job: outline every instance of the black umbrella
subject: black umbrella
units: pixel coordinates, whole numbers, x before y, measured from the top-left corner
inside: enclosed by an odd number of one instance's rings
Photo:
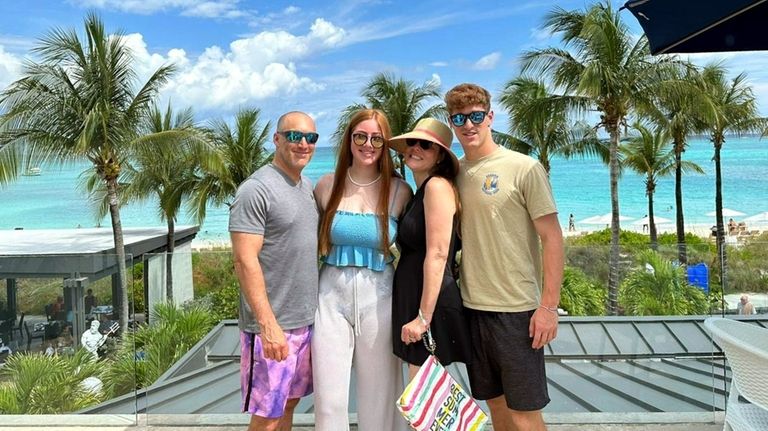
[[[635,0],[626,2],[624,6],[637,18],[649,41],[652,54],[767,50],[768,46],[768,32],[765,27],[768,22],[768,0]]]

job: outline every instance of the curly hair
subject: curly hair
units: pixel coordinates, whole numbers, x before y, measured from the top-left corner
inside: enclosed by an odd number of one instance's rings
[[[490,111],[491,101],[491,95],[487,90],[475,84],[467,83],[463,83],[454,87],[446,93],[445,98],[446,107],[449,113],[457,111],[469,106],[482,105],[486,111]]]

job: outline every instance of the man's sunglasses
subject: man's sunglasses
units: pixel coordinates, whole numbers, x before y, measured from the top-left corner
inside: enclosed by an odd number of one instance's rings
[[[450,116],[450,120],[454,126],[459,127],[463,126],[466,122],[467,118],[475,125],[481,124],[484,120],[488,112],[480,111],[474,111],[468,114],[458,113]]]
[[[286,131],[278,132],[278,133],[285,137],[287,141],[297,144],[301,142],[302,138],[305,138],[307,143],[311,145],[316,144],[319,138],[319,134],[314,132],[306,132],[306,133],[299,131],[290,130]]]
[[[381,148],[384,144],[384,137],[380,136],[373,135],[369,136],[363,133],[353,133],[352,136],[353,143],[358,146],[365,146],[366,142],[370,141],[372,147],[377,148]]]
[[[433,147],[434,143],[430,141],[418,139],[406,139],[406,144],[408,147],[412,147],[418,145],[424,150],[429,150]]]

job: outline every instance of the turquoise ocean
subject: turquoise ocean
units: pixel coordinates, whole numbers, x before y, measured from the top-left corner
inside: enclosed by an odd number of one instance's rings
[[[109,226],[109,219],[97,220],[87,195],[81,187],[81,174],[89,165],[82,163],[59,167],[41,166],[41,176],[22,176],[17,181],[0,190],[0,229],[37,229]],[[724,207],[746,213],[742,218],[768,210],[768,139],[760,140],[755,137],[729,137],[722,151]],[[598,160],[590,158],[577,158],[572,160],[556,159],[552,162],[551,181],[562,224],[566,228],[569,214],[573,213],[579,229],[593,229],[605,226],[581,225],[580,220],[610,212],[609,176],[607,167]],[[685,225],[713,225],[715,218],[706,216],[714,207],[714,176],[713,147],[707,139],[692,139],[683,159],[698,163],[707,173],[685,175],[683,181]],[[621,176],[619,194],[621,215],[638,219],[648,214],[643,177],[628,171]],[[121,212],[123,226],[130,227],[164,226],[152,201],[124,206]],[[201,240],[218,242],[228,239],[227,229],[228,215],[227,207],[211,207],[198,235]],[[660,178],[654,198],[655,215],[674,220],[674,178]],[[335,163],[335,154],[332,148],[318,147],[311,162],[304,172],[312,181],[333,170]],[[194,224],[191,218],[184,212],[176,224]],[[457,142],[453,147],[457,154],[463,154]],[[632,220],[622,222],[622,226],[632,228]],[[413,184],[409,173],[408,180]]]

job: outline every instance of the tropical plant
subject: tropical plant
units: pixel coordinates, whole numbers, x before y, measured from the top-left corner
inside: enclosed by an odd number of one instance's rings
[[[709,64],[702,70],[703,91],[714,106],[715,114],[708,119],[703,119],[702,128],[708,130],[714,147],[715,179],[715,204],[718,252],[720,263],[721,286],[727,286],[727,261],[723,215],[722,177],[721,160],[721,150],[726,140],[726,134],[758,133],[768,125],[765,119],[758,116],[757,104],[751,87],[746,80],[746,74],[742,73],[730,80],[726,78],[727,72],[720,64]]]
[[[664,258],[652,249],[637,254],[637,267],[626,277],[619,290],[619,301],[626,315],[641,316],[656,315],[694,315],[707,313],[709,306],[708,300],[702,290],[688,284],[685,269]]]
[[[137,90],[133,57],[121,33],[110,35],[106,33],[103,23],[96,14],[88,14],[85,20],[85,40],[81,39],[75,31],[55,28],[31,52],[41,60],[27,62],[22,78],[11,84],[0,96],[0,108],[5,112],[0,119],[0,146],[5,151],[23,151],[27,160],[59,164],[86,159],[90,162],[95,173],[103,182],[107,194],[118,266],[119,284],[119,318],[122,329],[128,326],[128,308],[126,262],[120,214],[120,189],[118,181],[124,162],[129,159],[137,141],[140,124],[147,115],[158,92],[175,70],[172,66],[159,67]]]
[[[505,86],[500,98],[500,102],[510,116],[509,138],[500,140],[502,144],[514,150],[537,158],[548,173],[551,169],[551,159],[558,156],[568,159],[578,155],[587,155],[600,156],[606,163],[608,160],[608,149],[605,142],[597,138],[594,128],[582,122],[572,123],[569,118],[569,112],[573,110],[584,110],[584,106],[571,107],[569,103],[578,102],[586,103],[587,99],[562,97],[548,90],[544,82],[532,78],[520,76],[509,81]]]
[[[156,304],[150,317],[151,325],[142,325],[134,333],[127,333],[119,343],[114,358],[108,365],[104,374],[104,389],[112,398],[152,384],[193,346],[209,332],[216,322],[208,309],[195,305],[186,308],[167,303]]]
[[[222,120],[213,120],[210,126],[211,151],[200,157],[200,173],[192,195],[191,210],[200,224],[205,218],[207,205],[230,205],[238,186],[259,168],[271,162],[273,155],[264,148],[270,137],[271,122],[262,127],[259,109],[250,108],[240,110],[235,117],[234,128]]]
[[[579,268],[566,267],[563,276],[563,282],[561,293],[560,306],[572,316],[601,316],[605,314],[605,309],[607,292],[604,286],[591,280]]]
[[[674,60],[651,57],[646,37],[636,38],[622,21],[619,12],[613,9],[611,2],[606,1],[589,7],[583,11],[568,11],[558,7],[546,15],[544,27],[551,32],[560,34],[565,48],[546,48],[525,52],[522,56],[522,72],[547,76],[557,88],[563,88],[566,95],[587,100],[601,114],[598,126],[605,129],[609,136],[609,163],[612,222],[611,227],[611,248],[609,256],[609,313],[617,314],[617,293],[619,282],[619,262],[620,258],[619,239],[620,232],[618,187],[620,130],[631,110],[651,94],[651,88],[666,77],[668,69],[675,65]],[[584,102],[577,102],[575,106],[585,106]]]
[[[633,127],[639,135],[630,136],[625,144],[620,149],[623,155],[623,166],[645,176],[646,195],[648,199],[648,211],[651,249],[657,250],[658,246],[657,239],[657,232],[655,222],[653,199],[658,179],[662,177],[669,176],[675,171],[677,166],[675,154],[670,137],[666,129],[658,128],[653,132],[641,123],[636,123]],[[687,161],[682,161],[680,166],[685,171],[705,173],[697,164]]]
[[[686,249],[682,181],[684,168],[682,157],[687,147],[688,136],[700,130],[701,119],[711,117],[713,113],[711,104],[706,99],[701,89],[702,85],[701,76],[698,70],[690,64],[685,64],[682,68],[676,71],[676,75],[655,88],[651,103],[642,105],[642,113],[660,128],[665,128],[673,141],[675,160],[675,180],[676,226],[678,245],[678,261],[684,265],[688,262]]]
[[[73,412],[98,403],[106,399],[103,392],[89,385],[87,378],[94,378],[99,380],[88,379],[98,383],[101,379],[103,364],[92,361],[91,354],[81,348],[70,356],[48,356],[41,353],[28,354],[18,353],[9,356],[0,370],[0,403],[0,414],[57,414]]]
[[[440,87],[437,82],[430,80],[419,86],[410,81],[399,78],[387,73],[379,73],[368,82],[361,94],[365,102],[353,104],[344,109],[339,119],[333,139],[337,146],[352,115],[359,110],[368,108],[380,110],[386,114],[393,137],[411,131],[420,119],[431,117],[444,120],[446,116],[445,108],[443,104],[439,102],[429,105],[433,99],[440,99]],[[398,154],[397,164],[399,167],[401,176],[405,179],[405,166],[403,162],[402,155]]]

